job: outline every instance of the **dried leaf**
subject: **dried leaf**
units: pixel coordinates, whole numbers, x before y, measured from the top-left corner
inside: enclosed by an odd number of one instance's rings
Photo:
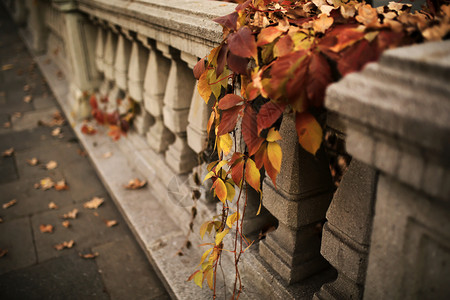
[[[31,166],[36,166],[39,162],[39,161],[35,156],[34,158],[27,160],[27,163]]]
[[[9,122],[5,122],[3,125],[3,129],[4,128],[6,129],[11,128],[11,122],[7,121]]]
[[[2,156],[4,157],[8,157],[12,156],[14,152],[14,148],[10,148],[2,152]]]
[[[68,241],[64,241],[64,242],[60,244],[54,245],[54,248],[59,251],[60,251],[66,248],[69,249],[73,247],[74,243],[74,241],[72,240]]]
[[[51,133],[52,136],[59,136],[61,133],[61,129],[62,128],[58,127],[54,129],[53,129]]]
[[[26,92],[30,90],[30,87],[27,83],[25,86],[24,84],[23,90]]]
[[[216,136],[220,136],[229,132],[230,132],[235,129],[236,125],[239,115],[242,110],[243,106],[239,105],[226,110],[223,110],[221,114],[221,119],[219,124],[217,128],[217,131]]]
[[[85,259],[91,259],[95,258],[100,254],[97,252],[93,253],[87,253],[85,254],[79,253],[79,256]]]
[[[325,15],[324,13],[320,15],[318,19],[316,19],[313,23],[313,29],[317,32],[325,33],[325,31],[329,28],[330,28],[334,21],[335,20],[331,17],[328,17],[326,13]]]
[[[30,103],[32,99],[32,96],[30,95],[28,95],[24,97],[23,101],[26,103]]]
[[[262,46],[268,44],[272,42],[282,34],[283,32],[280,28],[271,26],[273,27],[267,27],[262,29],[257,38],[257,46],[261,47]]]
[[[323,105],[325,94],[325,89],[332,81],[331,69],[327,61],[324,56],[319,53],[312,53],[308,69],[307,84],[306,86],[309,104],[316,107],[322,107]]]
[[[2,71],[10,70],[10,69],[14,68],[14,65],[12,64],[7,64],[2,66]]]
[[[112,152],[109,151],[105,153],[101,156],[104,158],[110,158],[112,156]]]
[[[85,208],[92,209],[96,209],[104,202],[104,198],[94,197],[89,201],[84,203],[83,206]]]
[[[146,186],[147,182],[146,180],[141,180],[137,178],[130,180],[127,185],[123,186],[127,189],[131,189],[133,190],[142,188]]]
[[[6,249],[1,249],[0,247],[0,258],[4,257],[8,252],[8,250]]]
[[[10,201],[6,203],[5,203],[2,205],[3,209],[6,209],[16,204],[18,202],[16,201],[18,200],[14,199]]]
[[[217,247],[221,242],[222,242],[224,237],[229,233],[229,229],[227,228],[228,229],[224,229],[223,231],[216,234],[215,243]]]
[[[380,24],[379,23],[378,18],[378,14],[375,8],[368,4],[362,6],[360,6],[358,10],[358,15],[356,16],[356,20],[364,25],[368,27],[373,27]]]
[[[224,16],[213,19],[213,21],[218,23],[224,27],[225,27],[232,30],[236,30],[237,22],[238,18],[238,14],[236,11],[234,12]]]
[[[119,223],[115,220],[105,220],[105,223],[107,227],[112,227],[118,224]]]
[[[66,219],[75,219],[77,218],[78,210],[78,208],[77,210],[76,208],[71,211],[63,215],[63,218]]]
[[[84,124],[81,128],[81,132],[84,134],[88,135],[92,135],[96,133],[97,131],[94,127],[89,124]]]
[[[40,180],[40,186],[42,190],[46,190],[51,189],[54,185],[55,184],[53,180],[49,177],[47,177],[45,178]]]
[[[55,190],[59,191],[64,190],[70,189],[69,188],[64,179],[63,179],[59,181],[54,185]]]
[[[55,169],[58,165],[56,161],[49,161],[45,166],[47,170],[50,170]]]
[[[58,209],[58,207],[53,201],[48,204],[49,209]]]
[[[62,226],[66,228],[69,228],[71,224],[70,223],[68,220],[66,220],[62,222]]]
[[[46,224],[48,225],[41,224],[39,228],[40,228],[41,233],[52,233],[53,231],[53,226],[50,224]]]

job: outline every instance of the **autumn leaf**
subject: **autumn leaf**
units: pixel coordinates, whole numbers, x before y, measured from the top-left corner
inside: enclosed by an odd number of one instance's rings
[[[341,52],[341,58],[337,62],[337,66],[340,73],[344,76],[349,73],[361,70],[364,65],[376,59],[377,55],[374,49],[370,45],[368,41],[363,39]]]
[[[238,219],[239,221],[240,215],[238,212],[236,212],[232,214],[227,217],[226,223],[229,228],[232,228],[233,225]]]
[[[192,274],[188,279],[188,281],[193,280],[195,284],[202,288],[203,276],[203,272],[200,270],[198,270]]]
[[[241,127],[243,138],[248,148],[249,156],[253,155],[257,151],[264,140],[263,138],[259,137],[257,130],[257,125],[256,112],[249,104],[245,109]]]
[[[256,191],[260,191],[260,172],[255,163],[252,159],[248,158],[245,164],[245,179],[248,184],[253,187]]]
[[[292,39],[289,35],[285,35],[278,40],[274,46],[273,51],[274,57],[280,57],[288,54],[292,52],[294,45],[294,43]]]
[[[109,125],[108,137],[109,136],[111,137],[113,141],[116,141],[120,139],[122,132],[120,127],[116,125]]]
[[[2,66],[2,71],[10,70],[10,69],[14,68],[14,65],[12,64],[7,64]]]
[[[54,246],[55,249],[59,251],[60,251],[66,248],[69,249],[73,247],[74,243],[74,241],[72,240],[68,241],[65,241],[62,243],[55,245]]]
[[[332,81],[331,69],[327,61],[324,56],[319,53],[312,53],[308,69],[307,83],[306,86],[309,103],[310,104],[316,107],[322,107],[324,102],[325,94],[325,89]]]
[[[267,27],[262,29],[257,38],[257,46],[260,47],[267,44],[271,43],[283,33],[283,32],[280,28],[271,26],[272,27]]]
[[[40,186],[42,190],[47,190],[52,188],[55,184],[53,180],[49,177],[47,177],[45,178],[40,180]]]
[[[9,122],[5,122],[3,125],[3,129],[4,128],[6,129],[11,128],[11,122],[7,121]]]
[[[285,103],[276,103],[272,101],[270,101],[262,105],[262,106],[257,116],[257,129],[259,134],[263,129],[271,127],[280,117],[283,113],[285,109],[286,105]]]
[[[208,81],[207,76],[208,72],[206,71],[203,73],[202,73],[198,81],[197,88],[198,92],[205,102],[207,104],[211,96],[212,91]]]
[[[58,207],[53,201],[49,203],[48,206],[49,209],[58,209]]]
[[[234,54],[238,56],[245,57],[252,57],[257,61],[257,46],[255,40],[253,36],[250,28],[246,26],[240,28],[237,32],[229,35],[228,38],[228,42],[229,50]]]
[[[247,74],[247,68],[249,63],[249,59],[247,58],[235,55],[229,51],[227,57],[227,64],[230,69],[234,72],[239,74],[243,74],[243,75]]]
[[[313,28],[316,32],[325,33],[326,31],[326,30],[330,28],[334,21],[335,20],[331,17],[328,17],[327,14],[323,13],[319,16],[319,18],[314,21],[313,24]]]
[[[17,202],[16,198],[9,201],[10,202],[5,203],[2,205],[3,209],[6,209],[10,207],[15,205]]]
[[[243,108],[243,106],[239,105],[240,106],[235,106],[221,112],[221,119],[219,124],[218,127],[216,135],[219,136],[227,133],[233,131],[236,126],[236,125],[239,115]]]
[[[53,233],[53,226],[50,224],[44,225],[46,224],[41,224],[39,228],[40,228],[41,233]]]
[[[66,219],[75,219],[77,218],[78,210],[78,208],[77,210],[76,208],[71,211],[63,215],[63,218]]]
[[[2,154],[3,157],[8,157],[12,156],[14,152],[14,147],[13,149],[12,147],[8,149],[3,151]]]
[[[69,228],[70,226],[70,222],[67,220],[66,220],[62,222],[62,226],[66,228]]]
[[[85,202],[83,205],[84,208],[93,209],[97,209],[104,201],[104,199],[102,198],[97,197],[93,197],[90,201]]]
[[[85,254],[79,253],[79,256],[85,259],[91,259],[95,258],[100,254],[97,252],[93,253],[87,253]]]
[[[308,112],[301,113],[296,113],[296,128],[300,145],[307,151],[312,154],[315,155],[320,146],[322,142],[322,129],[320,125],[316,120],[313,115]]]
[[[30,95],[28,95],[24,97],[23,100],[25,103],[30,103],[32,99],[32,96]]]
[[[219,152],[223,152],[226,155],[228,155],[231,150],[233,143],[233,141],[230,135],[231,134],[226,133],[217,137],[218,143],[218,150]]]
[[[229,233],[229,229],[224,229],[224,230],[216,234],[215,243],[217,247],[220,243],[222,243],[223,240],[225,236]]]
[[[112,156],[112,152],[109,151],[105,153],[101,156],[104,158],[110,158]]]
[[[241,183],[243,175],[243,170],[245,162],[243,159],[240,159],[239,161],[234,164],[231,168],[231,176],[234,182],[239,186],[241,185]]]
[[[217,196],[221,202],[225,203],[225,202],[227,198],[227,189],[225,184],[221,178],[217,178],[214,182],[212,186]]]
[[[52,136],[60,136],[61,132],[61,128],[60,127],[56,127],[58,128],[53,129],[51,133]]]
[[[68,190],[69,188],[69,187],[66,183],[64,179],[61,180],[57,182],[56,182],[54,186],[55,190],[59,191],[64,190]]]
[[[213,21],[218,23],[224,27],[228,28],[232,30],[236,30],[238,15],[238,14],[236,11],[234,12],[224,16],[213,19]]]
[[[205,58],[203,58],[197,62],[193,69],[193,73],[195,78],[198,80],[199,80],[200,76],[204,73],[206,69],[205,67],[206,61],[205,63]]]
[[[56,161],[49,161],[45,166],[47,170],[50,170],[55,169],[58,165]]]
[[[368,4],[359,7],[358,12],[358,14],[355,19],[359,22],[368,27],[373,27],[377,25],[379,25],[378,18],[378,14],[375,8]]]
[[[4,257],[8,252],[8,251],[9,250],[5,249],[0,248],[0,258]]]
[[[219,100],[218,108],[222,110],[226,110],[236,106],[239,105],[240,105],[245,101],[240,96],[233,94],[228,94]]]
[[[97,131],[94,127],[88,124],[84,124],[81,128],[81,132],[84,134],[88,135],[92,135],[96,133]]]
[[[27,160],[27,163],[31,166],[36,166],[39,162],[39,161],[35,156],[34,158]]]
[[[146,180],[141,180],[137,178],[133,178],[135,179],[130,180],[127,185],[123,186],[127,189],[131,189],[133,190],[142,188],[146,186],[147,182]]]
[[[115,220],[105,220],[105,223],[107,227],[112,227],[117,225],[119,223]]]

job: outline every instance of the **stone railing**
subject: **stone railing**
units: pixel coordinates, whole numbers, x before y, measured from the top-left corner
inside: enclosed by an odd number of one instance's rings
[[[353,159],[337,190],[332,184],[326,151],[322,148],[314,158],[298,145],[293,118],[286,114],[281,128],[283,157],[282,170],[277,179],[277,190],[268,179],[263,182],[263,210],[260,216],[255,216],[260,197],[249,191],[248,218],[245,222],[247,234],[256,235],[271,226],[277,227],[242,256],[241,271],[244,288],[242,299],[362,299],[439,298],[450,293],[445,282],[449,276],[450,254],[449,173],[448,144],[450,107],[448,101],[450,91],[446,83],[449,77],[449,42],[443,42],[388,51],[378,64],[371,64],[363,72],[351,75],[328,88],[326,104],[330,111],[327,124],[343,138]],[[204,219],[209,219],[217,212],[207,188],[196,187],[193,177],[203,175],[205,162],[199,156],[207,145],[206,125],[210,110],[198,94],[192,69],[196,62],[221,41],[221,28],[210,19],[231,12],[235,5],[211,1],[189,1],[59,0],[5,1],[16,21],[24,26],[23,34],[33,52],[52,59],[66,78],[69,94],[66,100],[74,118],[80,120],[90,114],[86,94],[95,92],[102,98],[108,98],[108,111],[119,109],[116,99],[132,98],[139,107],[132,131],[119,144],[131,166],[141,172],[152,183],[147,192],[149,201],[157,201],[167,215],[187,233],[191,219],[192,187],[203,192],[196,205],[197,214],[193,226],[195,232]],[[174,296],[181,299],[208,298],[209,292],[182,282],[193,270],[199,258],[199,251],[193,249],[183,257],[188,263],[176,265],[169,270],[162,268],[156,253],[155,239],[147,243],[146,231],[133,230]],[[232,258],[224,256],[225,281],[234,282]],[[195,233],[190,238],[194,247],[201,242]],[[49,83],[55,91],[63,83]],[[133,228],[133,215],[126,215]],[[177,193],[171,193],[175,182]],[[167,223],[155,224],[163,228]]]

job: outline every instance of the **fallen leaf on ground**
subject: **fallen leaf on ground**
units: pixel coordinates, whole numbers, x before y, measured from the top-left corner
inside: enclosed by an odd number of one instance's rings
[[[2,205],[3,209],[6,209],[16,204],[18,202],[16,201],[18,200],[14,199],[10,201],[6,203],[5,203]]]
[[[3,220],[0,216],[0,223],[3,223]]]
[[[30,90],[30,87],[27,83],[26,86],[25,84],[23,89],[25,92]]]
[[[22,113],[20,112],[17,112],[13,113],[12,117],[15,118],[21,118],[22,117]]]
[[[2,66],[2,71],[10,70],[10,69],[14,68],[14,65],[10,64],[7,64]]]
[[[77,152],[80,156],[84,157],[87,156],[87,153],[84,151],[80,149],[78,149]]]
[[[73,210],[63,215],[63,218],[66,219],[75,219],[77,218],[78,210],[79,209],[73,209]]]
[[[55,169],[58,165],[56,161],[49,161],[45,166],[47,170],[50,170]]]
[[[53,180],[49,177],[47,177],[45,178],[40,180],[40,188],[41,186],[42,190],[46,190],[51,189],[54,185],[55,184]]]
[[[53,126],[62,126],[64,124],[65,120],[63,116],[60,111],[57,111],[53,113],[53,117],[51,121],[48,125],[52,127]]]
[[[108,158],[112,156],[112,152],[107,152],[103,154],[103,158]]]
[[[59,181],[54,185],[55,190],[59,191],[64,190],[70,189],[69,188],[67,184],[66,184],[64,179],[63,179]]]
[[[2,152],[2,156],[4,157],[8,157],[13,155],[14,151],[14,148],[10,148]]]
[[[27,163],[31,166],[36,166],[39,162],[37,158],[35,156],[34,158],[27,160]]]
[[[137,178],[130,180],[126,186],[125,184],[125,188],[128,189],[139,189],[145,186],[148,183],[144,180],[142,181]]]
[[[41,233],[52,233],[53,231],[53,226],[51,224],[47,224],[47,225],[42,224],[41,223],[40,228]]]
[[[107,227],[112,227],[118,224],[119,223],[115,220],[105,220],[105,223]]]
[[[5,122],[3,125],[3,127],[7,129],[11,127],[11,122],[7,121],[9,122]]]
[[[6,249],[1,249],[0,247],[0,258],[4,256],[8,253],[8,250]]]
[[[39,189],[40,187],[40,183],[35,183],[34,186],[35,189]]]
[[[70,223],[67,219],[66,221],[64,221],[62,222],[62,226],[66,227],[64,228],[69,228],[71,224]]]
[[[61,129],[62,128],[58,127],[54,129],[53,129],[51,133],[52,136],[60,136],[61,134]]]
[[[24,100],[25,103],[30,103],[32,99],[32,96],[30,95],[26,95],[28,96],[25,96],[23,100]]]
[[[100,254],[97,252],[93,253],[87,253],[85,254],[79,253],[79,256],[86,259],[92,259],[98,256]]]
[[[84,208],[93,209],[97,209],[104,201],[104,199],[103,198],[95,197],[89,201],[84,203],[83,206]]]
[[[92,126],[88,124],[84,124],[81,128],[81,132],[84,134],[91,135],[95,134],[97,132],[95,128]]]
[[[48,205],[49,209],[58,209],[58,207],[54,202],[50,202]]]
[[[60,244],[54,245],[54,248],[59,251],[65,249],[63,248],[67,248],[69,249],[73,247],[74,243],[74,241],[72,240],[68,241],[64,241],[64,242]]]

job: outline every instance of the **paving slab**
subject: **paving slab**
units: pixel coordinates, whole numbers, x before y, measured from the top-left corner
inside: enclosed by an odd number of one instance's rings
[[[18,269],[33,265],[37,263],[35,252],[35,248],[33,242],[33,234],[30,225],[30,221],[28,217],[21,218],[6,222],[0,224],[0,248],[3,250],[8,250],[8,253],[0,259],[0,274],[3,274],[12,270]],[[6,299],[1,297],[2,283],[2,278],[0,275],[0,299]]]
[[[0,299],[6,299],[84,299],[110,299],[106,292],[96,265],[94,260],[81,259],[76,253],[57,258],[24,270],[20,270],[8,273],[0,276]]]
[[[13,156],[9,157],[0,157],[0,184],[5,183],[19,179],[18,178],[18,173],[15,164],[15,158],[16,157]]]

